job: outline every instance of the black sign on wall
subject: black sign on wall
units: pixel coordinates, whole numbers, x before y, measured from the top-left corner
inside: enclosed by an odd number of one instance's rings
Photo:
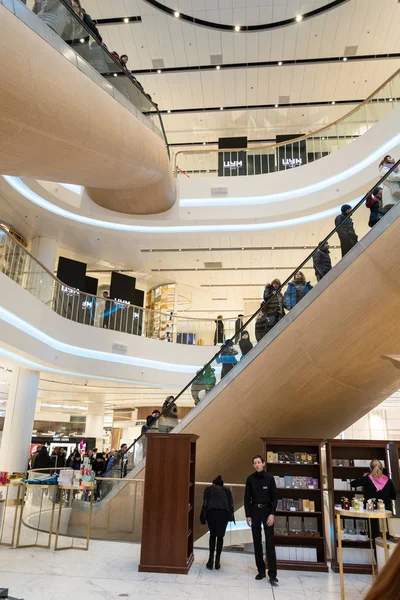
[[[132,277],[116,272],[112,272],[111,276],[110,295],[110,299],[117,301],[121,300],[126,301],[133,304],[134,294],[135,290],[136,278]]]
[[[305,139],[300,141],[286,144],[283,146],[277,148],[277,160],[278,164],[277,166],[278,170],[285,170],[297,167],[306,164],[307,160],[306,141]],[[302,136],[304,134],[298,133],[299,134],[281,135],[276,135],[276,143],[288,142]]]
[[[90,277],[86,275],[85,278],[85,284],[84,291],[88,294],[97,295],[98,283],[98,279],[91,277]]]
[[[87,267],[86,263],[73,260],[60,256],[58,261],[57,276],[58,279],[68,286],[82,291],[85,289],[86,267]]]
[[[232,176],[247,175],[246,156],[246,151],[237,152],[228,151],[218,153],[218,175],[231,177]],[[247,137],[233,137],[231,138],[219,138],[219,143],[218,145],[219,149],[247,148]]]

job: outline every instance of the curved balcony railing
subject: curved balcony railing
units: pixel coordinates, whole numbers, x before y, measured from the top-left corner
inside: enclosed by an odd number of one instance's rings
[[[234,335],[240,324],[237,318],[219,319],[218,334],[216,319],[199,319],[181,316],[172,312],[166,312],[119,302],[83,292],[69,286],[62,282],[33,256],[26,248],[13,237],[7,229],[0,225],[0,271],[63,317],[72,321],[86,325],[142,336],[167,342],[189,345],[215,345]]]
[[[266,174],[298,167],[316,161],[349,144],[366,132],[396,106],[400,100],[400,70],[398,70],[361,103],[339,119],[312,132],[285,142],[270,144],[252,145],[246,148],[219,149],[215,147],[203,147],[199,149],[178,150],[173,157],[173,167],[175,176],[234,176]],[[280,108],[276,105],[276,110],[284,110],[291,105],[286,105]],[[326,102],[326,106],[336,103]]]

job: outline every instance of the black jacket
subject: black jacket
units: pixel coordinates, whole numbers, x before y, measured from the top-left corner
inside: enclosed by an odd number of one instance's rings
[[[50,458],[48,454],[47,450],[44,446],[42,448],[37,455],[34,462],[34,469],[46,469],[50,467]]]
[[[223,344],[224,342],[224,334],[225,336],[224,329],[224,322],[219,319],[215,321],[216,325],[216,330],[214,336],[214,345]]]
[[[271,285],[265,286],[263,297],[264,302],[267,302],[263,309],[263,313],[266,315],[277,315],[281,318],[284,314],[283,301],[283,297],[281,291],[277,292]]]
[[[245,356],[253,347],[253,345],[250,339],[244,339],[242,338],[239,342],[239,346],[243,356]]]
[[[396,500],[396,490],[393,483],[389,478],[386,484],[381,491],[376,490],[375,486],[369,477],[370,476],[365,476],[358,479],[351,481],[351,487],[357,488],[363,486],[364,494],[366,500],[374,498],[384,500],[386,509],[391,510],[390,504],[390,500]]]
[[[347,215],[341,214],[335,218],[335,227],[340,227],[338,226],[343,225],[339,228],[337,232],[339,238],[350,238],[351,240],[356,242],[358,239],[357,235],[354,229],[353,220],[349,217],[344,224],[343,223],[347,217]]]
[[[274,477],[264,471],[260,473],[255,472],[247,478],[244,501],[246,518],[252,516],[252,505],[258,504],[262,504],[266,506],[266,510],[268,510],[269,514],[275,514],[278,500],[277,490]]]
[[[224,486],[218,485],[213,485],[206,488],[204,492],[203,503],[200,518],[201,523],[205,525],[207,512],[214,509],[221,510],[227,512],[229,516],[229,521],[234,521],[234,507],[233,498],[230,490]]]
[[[92,469],[97,477],[98,477],[104,474],[106,470],[106,462],[104,459],[100,461],[95,460],[94,463],[93,461]]]
[[[320,249],[315,252],[313,256],[313,264],[316,276],[321,278],[329,272],[332,268],[331,259],[330,255],[329,250],[322,250]]]

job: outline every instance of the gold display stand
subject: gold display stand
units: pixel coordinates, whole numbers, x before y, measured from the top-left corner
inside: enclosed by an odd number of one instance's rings
[[[392,517],[392,511],[385,511],[349,510],[335,508],[335,512],[337,528],[338,554],[339,564],[341,596],[341,600],[345,600],[344,576],[342,544],[341,517],[351,517],[355,518],[368,519],[370,543],[372,558],[372,573],[375,575],[374,557],[370,523],[371,519],[379,519],[382,523],[382,533],[385,555],[385,560],[388,561],[389,553],[387,542],[386,527],[386,520]]]
[[[93,491],[95,490],[95,486],[92,485],[88,486],[84,485],[84,491],[91,492],[90,497],[90,505],[89,510],[87,531],[86,540],[86,545],[83,547],[77,546],[72,543],[70,546],[65,546],[61,547],[58,545],[58,541],[60,533],[60,528],[62,511],[63,499],[66,492],[69,491],[72,499],[72,495],[71,491],[81,491],[81,487],[77,488],[76,486],[58,486],[59,491],[60,490],[59,507],[55,542],[54,549],[55,551],[59,551],[72,549],[76,550],[87,551],[89,550],[89,546],[91,527],[92,518],[93,500]]]
[[[2,515],[0,523],[0,545],[11,547],[13,548],[17,529],[18,511],[20,507],[22,508],[23,493],[21,496],[21,491],[23,491],[23,484],[18,482],[19,483],[9,483],[2,486],[1,487],[6,489],[6,497],[0,501],[1,506],[2,504]],[[11,541],[7,542],[3,540],[4,534],[4,528],[7,511],[10,507],[14,508],[15,512],[14,514],[12,532],[11,537]],[[9,502],[8,496],[9,490],[12,488],[17,488],[17,498]]]
[[[17,542],[15,548],[28,548],[32,547],[48,549],[50,548],[51,542],[52,531],[54,516],[56,495],[57,485],[35,484],[22,484],[24,489],[23,500],[24,500],[21,507],[18,530]],[[20,539],[25,503],[25,497],[27,488],[31,489],[32,488],[41,490],[41,495],[40,510],[39,514],[41,514],[42,510],[43,499],[44,491],[49,489],[53,490],[53,495],[49,531],[48,540],[48,544],[40,544],[36,543],[32,544],[20,544]]]

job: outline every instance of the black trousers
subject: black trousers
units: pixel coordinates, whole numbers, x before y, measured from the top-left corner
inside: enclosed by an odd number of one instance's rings
[[[265,572],[265,565],[262,544],[262,525],[264,529],[266,540],[266,552],[268,564],[268,573],[269,577],[276,577],[277,573],[276,557],[274,535],[274,526],[267,526],[266,522],[270,513],[267,507],[261,508],[253,507],[251,516],[252,520],[252,532],[256,565],[259,573],[264,574]]]

